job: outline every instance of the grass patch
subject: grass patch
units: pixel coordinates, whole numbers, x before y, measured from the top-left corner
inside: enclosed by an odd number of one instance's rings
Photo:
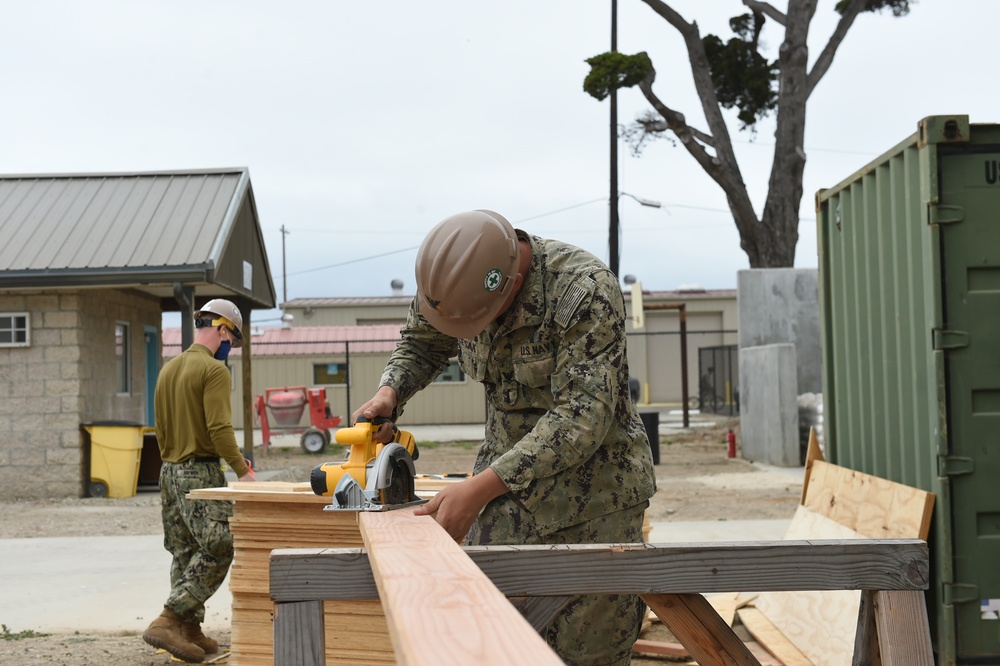
[[[13,632],[4,624],[0,624],[0,638],[7,641],[21,640],[31,638],[48,637],[50,634],[36,632],[33,630],[23,630],[19,632]]]
[[[95,642],[99,639],[95,636],[82,636],[70,638],[65,641],[68,644],[78,644]]]

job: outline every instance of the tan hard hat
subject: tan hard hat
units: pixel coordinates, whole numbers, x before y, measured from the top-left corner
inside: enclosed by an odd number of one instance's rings
[[[243,318],[237,306],[232,302],[226,299],[219,298],[210,300],[195,314],[195,318],[201,318],[208,314],[212,314],[222,318],[235,329],[235,340],[232,345],[233,348],[238,348],[243,346],[244,340],[242,332],[243,324]],[[217,325],[213,320],[213,325]]]
[[[503,216],[489,210],[475,210],[456,214],[439,223],[428,234],[420,246],[415,265],[418,304],[421,314],[438,330],[455,338],[472,338],[482,332],[496,317],[513,289],[519,266],[519,247],[514,228]]]

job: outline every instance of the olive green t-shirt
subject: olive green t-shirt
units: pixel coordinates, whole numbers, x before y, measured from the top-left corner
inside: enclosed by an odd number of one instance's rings
[[[221,457],[240,478],[249,470],[237,444],[232,424],[230,377],[229,369],[221,362],[215,359],[209,349],[200,344],[192,344],[189,348],[167,363],[159,374],[154,396],[156,433],[162,459],[167,462],[178,463],[196,457]]]

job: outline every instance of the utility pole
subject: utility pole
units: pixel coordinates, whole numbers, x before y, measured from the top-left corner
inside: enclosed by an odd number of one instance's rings
[[[285,240],[285,236],[289,235],[290,233],[283,224],[280,229],[282,236],[282,262],[283,302],[287,302],[287,280],[286,263]]]
[[[619,275],[619,253],[618,177],[617,158],[618,152],[617,109],[617,81],[612,84],[610,95],[610,180],[609,207],[610,214],[609,225],[609,267],[616,277]],[[611,20],[611,52],[617,52],[617,0],[611,0],[612,15]]]

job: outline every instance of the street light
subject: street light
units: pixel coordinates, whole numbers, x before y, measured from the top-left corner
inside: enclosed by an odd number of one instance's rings
[[[615,276],[617,277],[619,273],[619,263],[620,257],[619,242],[620,226],[618,212],[618,200],[622,196],[626,196],[636,201],[642,206],[654,208],[661,208],[663,203],[653,200],[639,197],[635,195],[622,191],[618,191],[611,204],[612,215],[611,216],[613,223],[610,231],[609,246],[610,255],[609,260],[609,267]]]
[[[657,208],[662,208],[662,203],[658,201],[642,198],[631,194],[626,192],[619,192],[619,196],[627,196],[631,198],[639,203],[643,206]]]

